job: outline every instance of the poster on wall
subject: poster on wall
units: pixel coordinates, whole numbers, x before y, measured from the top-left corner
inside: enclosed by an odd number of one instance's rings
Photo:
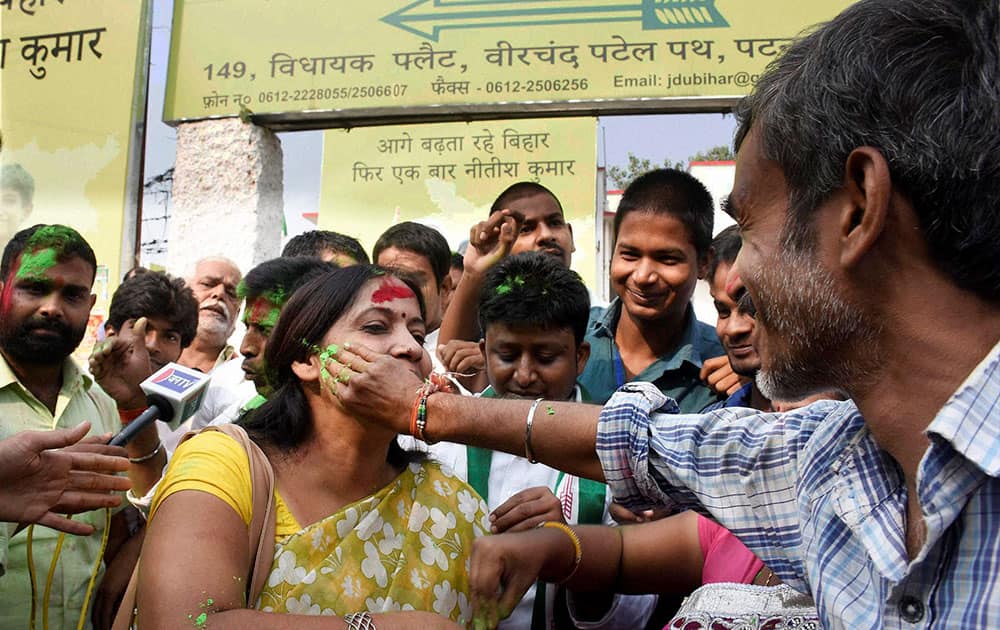
[[[503,121],[396,126],[325,131],[321,193],[318,227],[337,231],[359,238],[369,254],[380,233],[400,221],[415,221],[435,228],[445,236],[454,251],[469,235],[470,227],[487,218],[494,199],[508,186],[519,181],[535,181],[549,188],[559,200],[573,231],[576,250],[572,257],[572,266],[592,288],[595,280],[596,119],[590,118],[567,118],[546,120],[526,119]]]
[[[276,128],[419,121],[576,112],[581,114],[618,113],[676,108],[723,109],[748,92],[765,66],[805,29],[832,18],[852,1],[748,0],[375,0],[347,5],[329,0],[175,0],[164,120],[170,122],[243,114]]]
[[[76,356],[86,358],[93,343],[93,333],[105,319],[111,296],[122,273],[122,261],[131,257],[134,237],[138,174],[133,165],[141,148],[134,139],[144,113],[146,52],[148,39],[149,3],[145,0],[4,0],[0,5],[0,130],[3,136],[0,151],[0,240],[4,246],[15,231],[39,223],[60,223],[75,228],[94,249],[98,263],[94,291],[97,297],[87,334]]]

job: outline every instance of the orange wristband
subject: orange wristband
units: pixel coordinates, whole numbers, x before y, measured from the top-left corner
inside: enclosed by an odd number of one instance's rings
[[[418,435],[418,429],[417,422],[420,404],[423,392],[422,393],[422,387],[417,393],[412,406],[410,419],[409,430],[411,436],[416,438]]]

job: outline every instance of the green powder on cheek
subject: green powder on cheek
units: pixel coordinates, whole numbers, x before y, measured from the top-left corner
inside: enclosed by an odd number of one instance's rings
[[[19,268],[16,275],[16,279],[35,278],[39,279],[44,278],[45,272],[58,264],[58,254],[54,248],[45,248],[29,252],[27,251],[22,254]]]
[[[336,344],[331,344],[322,350],[318,350],[318,357],[322,365],[325,365],[331,358],[335,358],[341,348]]]
[[[336,344],[330,344],[324,349],[318,352],[318,357],[320,365],[320,371],[321,379],[331,393],[336,394],[336,382],[327,367],[328,362],[335,357],[341,348]]]

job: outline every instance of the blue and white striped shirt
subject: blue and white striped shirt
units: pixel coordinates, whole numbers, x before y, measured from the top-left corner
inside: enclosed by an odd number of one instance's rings
[[[906,489],[902,472],[893,459],[876,445],[854,403],[825,401],[785,414],[766,414],[748,409],[725,408],[703,415],[676,415],[676,405],[648,383],[629,383],[613,396],[603,410],[596,444],[605,475],[617,500],[633,510],[660,503],[684,508],[700,506],[733,532],[784,581],[797,590],[812,593],[825,626],[839,628],[1000,628],[1000,347],[998,343],[938,413],[926,431],[931,443],[918,468],[917,489],[926,525],[926,542],[914,561],[909,561],[905,546]]]

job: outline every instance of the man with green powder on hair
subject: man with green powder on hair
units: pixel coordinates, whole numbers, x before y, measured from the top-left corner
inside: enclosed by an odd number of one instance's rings
[[[0,440],[25,431],[72,428],[89,421],[93,426],[80,448],[89,452],[114,454],[121,451],[103,445],[121,427],[114,403],[69,357],[82,340],[95,297],[91,292],[97,264],[93,250],[77,232],[62,225],[37,225],[16,233],[5,247],[0,265]],[[21,532],[17,523],[0,523],[10,540],[0,554],[6,553],[0,598],[0,628],[28,628],[31,615],[50,628],[76,628],[81,619],[88,628],[94,586],[103,572],[103,541],[112,517],[109,511],[94,510],[73,518],[94,528],[93,535],[67,538],[60,546],[63,535],[52,529],[36,525]],[[33,566],[34,576],[29,575],[29,564]]]

